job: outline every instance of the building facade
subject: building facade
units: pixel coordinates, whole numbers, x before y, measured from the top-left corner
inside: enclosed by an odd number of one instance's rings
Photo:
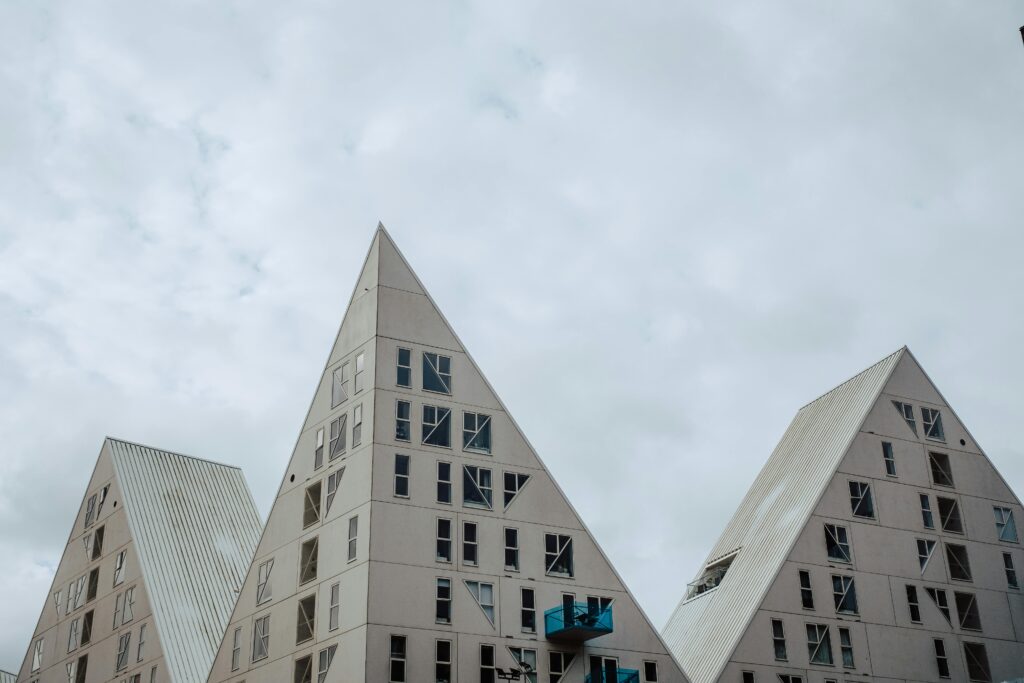
[[[114,439],[106,438],[17,679],[18,683],[96,683],[110,681],[133,683],[201,683],[205,680],[262,526],[240,469]]]
[[[764,467],[665,628],[664,635],[685,671],[695,682],[778,683],[965,681],[1006,681],[1024,676],[1024,602],[1020,585],[1024,562],[1017,525],[1022,505],[912,355],[905,347],[801,409]]]
[[[382,226],[377,232],[313,399],[209,678],[211,683],[335,683],[376,682],[494,683],[498,680],[638,683],[685,681],[676,662]]]

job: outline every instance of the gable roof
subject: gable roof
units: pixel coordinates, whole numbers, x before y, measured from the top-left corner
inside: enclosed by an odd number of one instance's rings
[[[901,358],[910,352],[904,347],[800,409],[718,540],[701,569],[730,554],[736,553],[720,586],[688,600],[685,594],[662,632],[682,668],[695,681],[713,681],[720,674],[750,622],[868,414]]]
[[[16,678],[15,674],[0,670],[0,683],[16,683]]]
[[[136,550],[170,677],[176,683],[200,682],[205,680],[261,532],[260,520],[241,469],[107,437],[106,443],[124,500],[124,508]]]

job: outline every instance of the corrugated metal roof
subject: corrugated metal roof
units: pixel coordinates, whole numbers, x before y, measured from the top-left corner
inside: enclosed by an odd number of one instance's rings
[[[16,683],[16,676],[15,674],[0,670],[0,683]]]
[[[261,533],[261,522],[241,469],[110,438],[106,440],[124,500],[124,505],[171,680],[177,683],[203,683],[207,676]]]
[[[687,675],[696,683],[713,682],[725,666],[861,426],[905,350],[901,349],[800,409],[710,553],[706,564],[739,549],[719,587],[692,599],[683,598],[662,633]]]

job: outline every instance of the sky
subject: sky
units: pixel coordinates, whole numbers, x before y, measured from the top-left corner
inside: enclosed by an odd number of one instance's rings
[[[1013,488],[1024,492],[1024,446],[1014,432],[1024,412],[1023,268],[1024,8],[1019,2],[646,2],[249,2],[0,0],[0,553],[7,567],[1,574],[0,669],[19,668],[105,434],[242,466],[262,515],[268,511],[377,222],[382,221],[655,624],[661,627],[799,406],[907,343]]]

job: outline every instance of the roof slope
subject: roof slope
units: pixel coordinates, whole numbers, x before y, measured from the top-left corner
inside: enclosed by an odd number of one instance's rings
[[[0,670],[0,683],[16,683],[16,678],[15,674]]]
[[[171,680],[180,683],[199,682],[205,680],[261,532],[260,519],[240,469],[110,438],[106,441],[124,498],[124,506],[139,558]]]
[[[695,681],[713,681],[720,674],[831,479],[864,420],[900,359],[908,351],[904,347],[799,410],[709,555],[704,566],[739,549],[719,587],[689,600],[684,596],[662,633],[685,672]]]

